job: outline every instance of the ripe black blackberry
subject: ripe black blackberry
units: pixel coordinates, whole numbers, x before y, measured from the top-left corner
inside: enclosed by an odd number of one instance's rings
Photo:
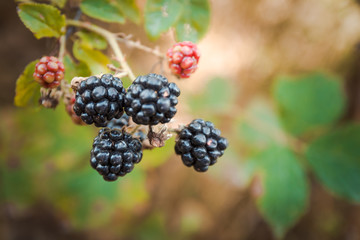
[[[221,132],[215,128],[213,122],[205,121],[201,119],[194,120],[188,125],[179,133],[178,138],[175,145],[175,151],[177,155],[181,155],[181,158],[184,164],[189,167],[193,166],[195,170],[199,172],[203,172],[207,171],[209,166],[215,164],[217,160],[217,158],[223,155],[224,151],[227,147],[228,143],[226,139],[220,136]]]
[[[123,176],[132,171],[134,164],[139,163],[142,158],[142,145],[139,140],[134,138],[129,134],[123,131],[116,129],[104,128],[99,131],[98,136],[94,138],[93,147],[91,151],[91,158],[90,162],[92,167],[97,170],[99,174],[101,174],[106,181],[115,181],[119,176]]]
[[[92,76],[80,83],[76,93],[76,98],[74,106],[74,111],[86,124],[90,124],[94,123],[96,127],[105,127],[108,121],[114,118],[119,118],[123,115],[124,97],[126,92],[120,79],[109,74],[105,74],[100,77]]]
[[[128,115],[127,114],[123,114],[119,119],[113,119],[107,123],[106,127],[110,128],[111,129],[115,128],[120,129],[124,127],[124,126],[128,126],[129,124],[129,119],[130,119]]]
[[[180,90],[175,83],[169,83],[166,77],[155,74],[149,74],[147,75],[137,77],[129,88],[127,93],[125,96],[125,112],[132,118],[135,123],[145,125],[155,125],[159,123],[167,123],[173,118],[177,111],[175,107],[178,102],[177,98],[180,94]]]
[[[111,129],[115,128],[120,129],[125,126],[129,126],[130,117],[125,113],[118,119],[113,119],[105,126]],[[139,129],[134,133],[132,134],[134,138],[136,138],[140,140],[142,143],[146,138],[146,134],[140,129]]]

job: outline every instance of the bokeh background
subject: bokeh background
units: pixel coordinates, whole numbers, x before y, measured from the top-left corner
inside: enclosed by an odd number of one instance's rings
[[[335,127],[360,120],[360,3],[353,0],[301,0],[232,0],[210,1],[211,11],[209,30],[199,45],[202,54],[198,71],[189,79],[179,81],[172,77],[165,66],[165,73],[171,81],[176,81],[182,90],[177,121],[185,123],[199,117],[214,121],[216,125],[229,140],[230,146],[223,157],[206,173],[198,173],[184,166],[173,151],[174,139],[170,140],[164,148],[146,152],[141,163],[136,166],[132,173],[114,183],[105,182],[89,165],[89,154],[92,142],[97,133],[95,128],[74,125],[60,104],[56,110],[42,109],[38,110],[14,108],[15,80],[30,61],[56,52],[56,41],[51,39],[36,40],[16,15],[16,4],[10,0],[1,0],[0,5],[0,120],[0,239],[232,239],[275,239],[272,229],[259,210],[259,199],[265,191],[262,182],[249,171],[249,159],[262,150],[264,145],[278,141],[303,149],[313,139],[323,134],[325,130],[308,131],[303,137],[293,133],[297,131],[278,120],[283,116],[277,104],[274,84],[282,75],[313,80],[320,74],[324,78],[337,79],[345,102],[340,102],[339,113],[325,129],[331,132]],[[360,239],[360,205],[339,196],[323,186],[312,171],[306,169],[306,179],[308,186],[308,199],[299,219],[290,225],[284,239]],[[148,41],[142,24],[109,25],[97,22],[116,32],[126,32],[150,47],[159,46],[163,53],[176,42],[171,31],[155,42]],[[147,74],[158,60],[152,55],[120,45],[124,50],[129,63],[137,74]],[[355,188],[360,174],[359,155],[355,162]],[[290,182],[279,187],[298,191]],[[307,106],[311,109],[320,105],[310,101]],[[360,148],[360,142],[356,140],[353,149]],[[69,10],[72,5],[76,6],[76,1],[70,1]],[[289,171],[285,165],[279,172]],[[327,107],[327,97],[321,105]],[[322,109],[312,109],[321,115]],[[141,10],[145,1],[139,0]],[[309,86],[309,96],[314,93]],[[322,89],[315,88],[321,96]]]

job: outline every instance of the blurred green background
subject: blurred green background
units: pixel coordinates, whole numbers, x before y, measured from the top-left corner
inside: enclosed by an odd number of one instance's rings
[[[20,109],[13,106],[15,80],[29,62],[55,51],[56,43],[52,40],[36,40],[17,18],[15,2],[7,0],[0,2],[0,69],[2,74],[0,85],[0,239],[230,239],[360,239],[360,22],[360,5],[354,0],[300,1],[268,0],[245,1],[210,1],[211,16],[208,34],[198,43],[202,54],[198,71],[189,79],[180,81],[170,75],[165,65],[165,75],[172,81],[177,81],[182,91],[176,121],[187,123],[196,118],[211,119],[229,141],[229,147],[222,158],[206,173],[199,173],[185,167],[174,153],[174,137],[163,148],[144,152],[144,158],[131,173],[115,182],[106,182],[90,167],[89,158],[92,142],[97,133],[95,127],[74,125],[61,103],[56,110],[40,109]],[[148,41],[142,25],[128,22],[124,25],[104,25],[114,31],[132,34],[148,46],[158,45],[163,53],[175,42],[172,32],[164,34],[155,42]],[[156,57],[122,46],[129,62],[137,74],[147,74],[156,62]],[[142,10],[145,1],[136,1]],[[77,5],[76,1],[70,1],[69,5]]]

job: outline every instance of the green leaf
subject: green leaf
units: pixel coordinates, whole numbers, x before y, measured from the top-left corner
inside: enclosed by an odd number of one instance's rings
[[[322,73],[315,73],[298,78],[286,77],[280,77],[276,80],[273,93],[274,97],[278,104],[283,124],[288,131],[295,135],[300,135],[312,130],[332,124],[340,117],[343,112],[345,104],[345,98],[341,84],[335,77]]]
[[[210,19],[210,12],[209,7],[208,0],[188,0],[183,2],[184,11],[179,20],[176,24],[175,28],[177,41],[189,41],[196,42],[205,35],[206,31],[207,31]]]
[[[254,99],[246,108],[244,112],[241,116],[242,117],[237,123],[237,136],[243,146],[248,146],[257,150],[263,149],[273,143],[282,144],[284,135],[284,130],[282,129],[281,124],[274,110],[270,107],[265,99],[258,99]]]
[[[78,41],[75,41],[73,47],[73,52],[75,57],[79,60],[87,64],[87,65],[91,71],[92,74],[95,75],[108,72],[107,64],[111,63],[110,62],[106,55],[105,55],[101,52],[88,47],[88,46]]]
[[[357,124],[344,126],[323,136],[311,143],[306,153],[307,158],[314,172],[321,182],[332,192],[342,197],[355,202],[360,202],[360,125]]]
[[[74,77],[86,77],[91,75],[91,72],[87,65],[83,62],[79,62],[78,64],[74,63],[74,62],[69,55],[65,55],[63,62],[65,66],[66,71],[65,72],[65,77],[64,77],[67,81],[71,81]]]
[[[51,0],[51,3],[54,5],[58,6],[60,8],[64,8],[65,4],[66,4],[67,0]]]
[[[173,26],[180,17],[183,11],[184,2],[179,0],[147,0],[145,7],[145,28],[149,38],[153,39],[157,39],[161,33],[168,31],[171,26]]]
[[[125,23],[125,17],[128,17],[132,21],[139,24],[140,19],[140,15],[139,10],[136,4],[135,0],[106,0],[102,1],[94,0],[83,0],[80,6],[81,10],[86,14],[94,18],[107,22],[112,22]]]
[[[262,189],[262,193],[257,200],[257,204],[260,211],[266,220],[268,221],[277,237],[282,237],[288,228],[292,226],[301,216],[304,212],[306,208],[308,196],[308,187],[304,170],[293,153],[289,149],[276,146],[272,146],[257,156],[253,160],[256,166],[255,171],[260,176]]]
[[[16,106],[21,107],[34,106],[38,105],[38,100],[40,97],[40,84],[36,82],[33,78],[33,74],[35,70],[35,66],[38,61],[39,60],[35,60],[33,61],[27,65],[24,71],[17,80],[16,85],[16,92],[14,102]]]
[[[216,77],[209,81],[206,86],[203,93],[199,95],[189,97],[189,106],[194,113],[198,113],[201,112],[205,115],[214,114],[221,114],[229,112],[230,108],[232,107],[232,103],[230,103],[234,100],[235,94],[234,89],[228,81],[222,78]]]
[[[65,31],[65,16],[60,14],[62,13],[56,8],[52,6],[47,4],[27,3],[23,3],[18,5],[18,14],[20,18],[27,28],[31,30],[34,34],[36,38],[49,37],[60,37]]]
[[[89,48],[93,48],[101,50],[103,50],[107,48],[107,41],[101,36],[95,33],[87,31],[79,31],[75,34],[80,38],[82,44],[83,44],[89,47]]]

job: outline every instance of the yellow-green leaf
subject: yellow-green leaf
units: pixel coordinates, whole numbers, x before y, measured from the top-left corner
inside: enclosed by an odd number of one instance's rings
[[[36,106],[38,104],[38,100],[40,97],[40,86],[33,78],[33,74],[35,69],[35,65],[38,61],[39,60],[35,60],[33,61],[27,65],[24,71],[17,80],[16,85],[16,92],[14,102],[16,106],[20,107],[24,107],[34,105]]]
[[[101,36],[95,33],[87,31],[79,31],[75,34],[80,38],[82,44],[86,45],[91,48],[100,49],[98,50],[103,50],[107,48],[107,41]]]
[[[79,62],[78,64],[74,63],[70,56],[69,55],[65,55],[63,62],[65,66],[66,71],[65,72],[65,77],[64,77],[67,81],[71,81],[73,77],[86,77],[91,75],[90,69],[88,67],[84,62]]]
[[[88,46],[76,40],[73,46],[73,52],[75,57],[79,60],[87,64],[93,75],[109,72],[109,71],[106,65],[110,63],[110,61],[106,55],[105,55],[101,52],[88,47]]]
[[[27,3],[23,3],[18,5],[18,14],[20,18],[27,28],[31,30],[34,34],[36,38],[49,37],[60,37],[65,31],[65,16],[60,14],[62,13],[59,10],[53,6],[47,4]]]
[[[60,8],[64,8],[65,4],[66,4],[67,0],[51,0],[51,3],[56,6]]]

